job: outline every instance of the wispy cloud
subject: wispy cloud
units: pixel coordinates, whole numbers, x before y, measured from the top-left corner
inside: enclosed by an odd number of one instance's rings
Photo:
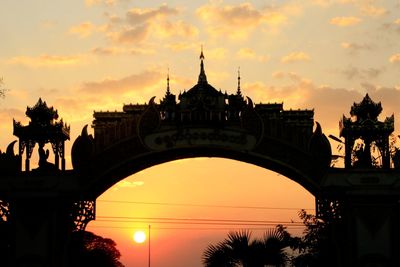
[[[107,14],[108,22],[106,35],[114,42],[120,44],[139,44],[143,43],[152,37],[160,39],[165,39],[178,37],[187,38],[192,38],[198,35],[199,31],[195,26],[182,20],[173,18],[178,16],[181,12],[178,8],[169,7],[169,6],[165,4],[155,8],[134,8],[129,10],[125,13],[125,17],[121,17],[114,15]]]
[[[104,56],[117,55],[123,54],[138,55],[143,55],[154,54],[155,50],[150,47],[137,47],[129,48],[117,46],[113,46],[109,47],[96,47],[90,50],[90,52],[96,55]]]
[[[285,79],[287,78],[293,81],[298,82],[302,80],[303,78],[295,72],[289,72],[279,71],[275,71],[277,72],[273,72],[271,76],[276,79]]]
[[[290,63],[299,62],[310,61],[311,58],[310,57],[307,53],[300,51],[295,51],[297,52],[293,52],[281,58],[281,62],[284,63]]]
[[[78,25],[70,27],[69,32],[71,34],[75,34],[83,38],[90,36],[93,32],[101,30],[101,27],[99,27],[95,26],[92,22],[88,21],[84,22],[83,22]]]
[[[360,10],[361,12],[364,16],[377,17],[387,14],[388,12],[385,8],[381,7],[374,6],[373,4],[365,2],[362,2],[360,6]]]
[[[358,11],[360,15],[364,16],[373,17],[379,17],[387,14],[390,12],[383,7],[375,5],[375,0],[360,1],[354,0],[310,0],[312,4],[318,5],[325,8],[330,7],[334,5],[353,5],[357,12]]]
[[[181,36],[186,38],[195,37],[199,34],[199,30],[194,26],[188,23],[187,23],[180,20],[179,21],[173,22],[166,21],[166,22],[158,24],[157,27],[152,27],[158,32],[156,32],[158,36],[165,37]]]
[[[360,52],[360,51],[367,50],[372,50],[372,48],[371,46],[367,44],[363,44],[347,42],[343,42],[339,45],[343,48],[349,51],[351,55],[352,54],[356,54]]]
[[[74,55],[70,56],[52,55],[45,54],[36,57],[28,56],[17,56],[12,58],[7,62],[10,64],[17,65],[21,65],[33,68],[44,67],[70,66],[75,66],[83,62],[82,58],[83,56]]]
[[[179,10],[176,8],[170,8],[165,4],[157,8],[143,8],[145,9],[138,8],[134,8],[129,10],[126,14],[126,21],[132,25],[136,25],[151,21],[155,19],[165,18],[172,15],[176,15],[179,14]]]
[[[140,43],[145,40],[147,39],[150,34],[150,25],[148,24],[144,24],[135,27],[129,28],[123,28],[122,30],[114,32],[109,33],[108,36],[114,41],[120,43]]]
[[[115,4],[119,1],[122,1],[120,0],[85,0],[85,4],[88,6],[93,6],[97,5],[102,4],[110,6]]]
[[[261,62],[265,62],[269,60],[269,56],[263,55],[257,55],[256,51],[250,48],[241,48],[236,54],[239,59],[243,59],[256,60]]]
[[[361,19],[357,17],[352,17],[352,16],[350,17],[335,17],[330,20],[330,24],[342,27],[345,27],[355,25],[361,22]]]
[[[254,31],[257,27],[262,25],[266,26],[275,27],[286,24],[289,16],[295,14],[299,13],[300,6],[290,6],[270,7],[258,9],[252,4],[248,2],[235,5],[224,5],[223,2],[212,2],[198,8],[196,12],[200,19],[206,24],[208,33],[215,37],[218,36],[227,36],[231,38],[241,39],[245,38]]]
[[[340,73],[344,75],[346,79],[351,80],[355,79],[359,79],[363,80],[366,79],[368,80],[377,78],[379,76],[384,72],[384,68],[360,68],[352,66],[350,66],[345,69],[340,71]]]
[[[148,70],[138,74],[134,74],[124,77],[118,79],[110,78],[105,79],[99,82],[87,82],[82,86],[81,90],[88,93],[95,94],[103,93],[118,94],[124,93],[130,91],[140,90],[144,90],[149,87],[157,85],[160,81],[164,79],[164,74],[156,70]]]
[[[389,23],[385,23],[382,25],[382,29],[391,33],[396,33],[400,34],[400,18],[394,21]]]

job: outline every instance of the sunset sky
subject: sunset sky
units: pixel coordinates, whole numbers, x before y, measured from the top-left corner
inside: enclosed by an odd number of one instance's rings
[[[347,117],[353,101],[359,102],[367,92],[373,100],[382,102],[384,108],[382,117],[395,114],[397,130],[400,110],[400,0],[357,0],[219,1],[192,1],[76,0],[67,1],[55,0],[20,1],[2,0],[0,12],[0,74],[7,89],[6,98],[0,100],[0,147],[3,151],[12,140],[12,118],[27,123],[25,115],[26,106],[33,106],[40,97],[56,108],[59,114],[71,127],[71,141],[67,145],[67,167],[71,167],[69,157],[71,144],[86,123],[91,126],[93,111],[121,110],[124,103],[144,103],[156,95],[158,100],[164,95],[168,70],[170,75],[171,91],[175,94],[191,88],[198,80],[200,48],[203,44],[208,82],[218,89],[232,94],[237,88],[237,71],[240,67],[243,94],[252,98],[254,102],[283,102],[285,109],[309,108],[315,110],[315,120],[320,122],[325,133],[338,135],[338,121],[344,113]],[[165,267],[201,267],[200,255],[207,244],[222,239],[233,226],[173,223],[156,223],[154,219],[144,219],[140,222],[126,222],[133,217],[147,218],[256,220],[285,222],[296,221],[298,208],[314,208],[314,198],[299,185],[280,175],[258,167],[230,160],[201,158],[172,162],[153,167],[124,179],[101,196],[97,205],[98,220],[90,224],[88,230],[115,240],[123,256],[122,261],[128,266],[147,266],[147,243],[139,245],[133,243],[132,236],[137,227],[146,230],[152,224],[152,266]],[[262,231],[257,230],[253,234],[260,235]]]

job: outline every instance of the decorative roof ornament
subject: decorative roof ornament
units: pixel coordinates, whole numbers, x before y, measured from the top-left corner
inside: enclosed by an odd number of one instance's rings
[[[381,102],[376,103],[370,98],[368,94],[366,94],[366,95],[360,103],[354,103],[352,107],[351,108],[350,115],[356,117],[357,121],[361,122],[369,119],[370,120],[377,121],[377,119],[382,110]]]
[[[241,89],[240,84],[241,86],[240,82],[241,80],[240,73],[240,67],[238,67],[238,81],[237,94],[238,96],[242,96]]]
[[[53,120],[57,120],[58,118],[58,112],[52,107],[49,108],[46,103],[46,102],[39,98],[38,102],[32,107],[27,107],[26,114],[31,120],[31,124],[49,125],[53,124]]]
[[[207,79],[204,68],[204,62],[203,62],[205,58],[204,55],[203,50],[203,46],[201,46],[201,52],[200,57],[199,57],[201,62],[200,65],[200,72],[198,80],[199,85],[201,83],[207,83]]]
[[[167,80],[167,87],[166,94],[167,96],[171,94],[170,91],[170,80],[169,73],[169,69],[168,67]]]

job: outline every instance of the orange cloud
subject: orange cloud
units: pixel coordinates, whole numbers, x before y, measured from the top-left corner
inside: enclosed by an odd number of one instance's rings
[[[394,63],[400,63],[400,53],[398,53],[393,55],[389,58],[389,62]]]
[[[90,50],[92,54],[103,56],[117,55],[124,54],[139,55],[150,54],[154,54],[155,50],[148,47],[144,48],[137,47],[126,49],[127,48],[115,47],[96,47]]]
[[[81,63],[82,63],[82,56],[68,56],[48,55],[43,55],[36,57],[22,56],[18,56],[13,58],[8,61],[9,64],[22,65],[29,67],[35,68],[39,67],[43,67],[66,66],[75,66]]]
[[[308,61],[310,60],[310,56],[307,53],[299,51],[300,52],[293,52],[281,58],[281,62],[284,63],[290,63],[304,61]]]
[[[105,93],[116,94],[122,94],[131,91],[143,90],[148,88],[159,84],[159,82],[164,80],[164,74],[156,70],[148,70],[141,73],[137,74],[130,75],[119,79],[115,79],[109,78],[99,82],[89,82],[85,83],[81,89],[82,91],[93,94]]]
[[[388,12],[385,8],[381,7],[377,7],[369,3],[364,3],[360,8],[361,11],[364,16],[368,16],[375,17],[381,16],[387,14]]]
[[[236,54],[238,58],[242,59],[246,59],[257,60],[263,62],[264,62],[268,61],[269,57],[267,56],[258,56],[255,51],[249,48],[241,48]]]
[[[147,39],[150,33],[150,25],[148,24],[144,24],[136,27],[130,28],[125,28],[118,32],[113,32],[108,35],[115,41],[121,43],[139,43]]]
[[[165,4],[157,8],[134,8],[125,13],[125,18],[108,15],[109,22],[106,28],[108,31],[107,36],[113,41],[117,43],[129,44],[136,43],[134,44],[142,43],[152,37],[162,39],[179,37],[188,38],[197,37],[199,30],[194,26],[181,20],[174,21],[170,19],[171,16],[175,16],[180,13],[179,9],[169,7]]]
[[[166,22],[152,24],[152,32],[161,37],[165,37],[180,36],[187,38],[194,37],[198,35],[198,29],[192,25],[189,24],[182,21],[173,22],[165,21]]]
[[[273,78],[280,79],[288,78],[293,81],[301,81],[303,78],[301,76],[294,72],[288,72],[276,71],[278,72],[274,72],[272,75]]]
[[[84,22],[76,26],[74,26],[69,29],[69,33],[78,35],[83,38],[86,37],[90,36],[96,29],[96,26],[94,25],[90,22]]]
[[[100,4],[112,5],[116,3],[118,1],[116,0],[85,0],[85,4],[88,6],[92,6]]]
[[[99,55],[115,55],[123,53],[123,50],[117,47],[97,47],[92,49],[91,48],[91,52],[94,54]]]
[[[342,27],[350,26],[355,25],[361,22],[361,19],[356,17],[335,17],[330,20],[330,24],[335,25]]]
[[[400,18],[394,21],[395,24],[400,25]]]
[[[215,20],[229,23],[234,26],[241,26],[245,25],[250,26],[257,26],[261,21],[263,16],[261,12],[255,9],[251,3],[243,3],[236,6],[229,6],[231,5],[223,6],[218,6],[214,4],[208,4],[199,8],[196,13],[203,19],[206,20]]]
[[[341,47],[349,51],[350,53],[355,54],[363,50],[369,50],[373,49],[367,44],[361,44],[345,42],[342,42],[341,45]]]
[[[175,8],[170,8],[165,4],[156,9],[147,8],[147,9],[134,8],[129,10],[126,15],[126,19],[131,25],[135,25],[150,21],[159,18],[163,18],[167,17],[171,15],[177,15],[179,12],[179,10]]]
[[[284,11],[288,13],[299,11],[296,9],[287,7],[286,9],[268,8],[258,10],[250,3],[243,3],[236,5],[223,5],[216,3],[209,3],[197,9],[196,13],[207,25],[208,32],[214,36],[224,35],[233,38],[246,38],[254,29],[263,24],[273,26],[285,24],[288,18]]]

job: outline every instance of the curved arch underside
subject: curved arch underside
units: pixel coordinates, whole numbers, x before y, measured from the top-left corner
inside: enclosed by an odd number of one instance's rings
[[[121,180],[135,173],[147,168],[160,164],[179,159],[199,157],[217,157],[231,159],[256,165],[279,173],[293,180],[315,195],[319,189],[319,182],[322,175],[321,168],[313,155],[283,143],[278,140],[264,138],[263,142],[252,151],[237,149],[228,146],[212,145],[192,145],[176,148],[170,148],[158,151],[144,151],[135,154],[132,145],[138,140],[134,138],[128,138],[109,148],[102,153],[97,155],[91,162],[90,167],[83,172],[82,177],[85,181],[86,192],[94,198],[100,195],[116,183]]]

